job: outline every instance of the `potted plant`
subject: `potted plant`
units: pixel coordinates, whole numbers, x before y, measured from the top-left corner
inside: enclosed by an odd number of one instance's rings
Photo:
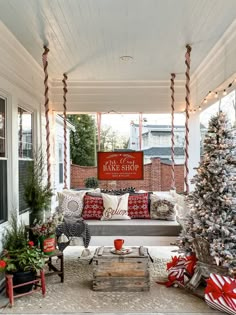
[[[55,251],[56,247],[56,239],[55,241],[56,228],[61,221],[62,223],[63,215],[57,213],[57,212],[53,214],[55,215],[49,217],[41,223],[36,223],[31,229],[32,233],[38,238],[40,243],[41,249],[44,253],[44,254],[49,255]]]
[[[99,182],[98,182],[97,178],[93,177],[89,177],[85,179],[84,182],[86,188],[97,188],[99,186]]]
[[[13,285],[23,283],[34,280],[36,276],[37,272],[43,268],[45,264],[44,255],[40,249],[35,246],[33,242],[27,240],[25,228],[24,224],[17,224],[17,220],[15,216],[11,216],[10,225],[7,229],[6,227],[3,237],[3,250],[0,256],[0,271],[5,271],[5,272],[13,274]],[[27,292],[31,290],[33,285],[28,285],[17,288],[14,289],[16,293],[23,293]]]
[[[44,164],[43,157],[40,149],[38,154],[34,154],[34,161],[31,163],[29,163],[27,178],[26,182],[24,184],[24,199],[30,210],[30,226],[34,225],[37,222],[42,221],[45,210],[46,212],[49,208],[51,203],[52,191],[50,187],[46,184],[44,184],[44,175],[43,177]]]

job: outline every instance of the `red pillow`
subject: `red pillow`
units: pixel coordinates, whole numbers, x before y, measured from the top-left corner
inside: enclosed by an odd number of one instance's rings
[[[150,217],[149,211],[148,208],[148,193],[144,193],[140,194],[130,195],[128,201],[128,214],[131,218],[136,219],[149,219]]]
[[[97,197],[86,195],[84,197],[84,205],[82,215],[83,219],[89,220],[90,219],[96,219],[100,220],[103,214],[103,201],[102,197]]]

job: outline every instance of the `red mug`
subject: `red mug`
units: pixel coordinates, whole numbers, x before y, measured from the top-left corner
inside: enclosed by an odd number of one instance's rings
[[[122,239],[115,239],[114,242],[114,246],[116,250],[121,250],[124,243],[124,240]]]

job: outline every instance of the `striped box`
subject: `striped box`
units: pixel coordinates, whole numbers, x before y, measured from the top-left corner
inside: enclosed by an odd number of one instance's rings
[[[232,278],[211,273],[210,277],[207,281],[207,286],[205,290],[205,300],[208,305],[213,308],[232,315],[236,315],[236,280]]]

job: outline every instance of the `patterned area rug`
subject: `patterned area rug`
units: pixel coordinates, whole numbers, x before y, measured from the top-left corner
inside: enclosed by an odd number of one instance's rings
[[[76,257],[65,258],[65,282],[61,284],[58,275],[51,276],[46,279],[47,292],[44,299],[39,291],[31,295],[15,299],[14,308],[6,307],[0,310],[0,313],[7,314],[51,313],[78,313],[83,312],[102,313],[106,313],[110,312],[114,313],[161,312],[178,312],[182,313],[195,312],[209,313],[214,311],[209,308],[204,301],[194,296],[187,293],[183,290],[178,288],[166,288],[165,286],[157,284],[156,281],[162,281],[166,280],[166,260],[155,259],[153,264],[150,261],[151,283],[151,288],[149,292],[96,292],[92,290],[93,266],[86,261],[80,260]]]

